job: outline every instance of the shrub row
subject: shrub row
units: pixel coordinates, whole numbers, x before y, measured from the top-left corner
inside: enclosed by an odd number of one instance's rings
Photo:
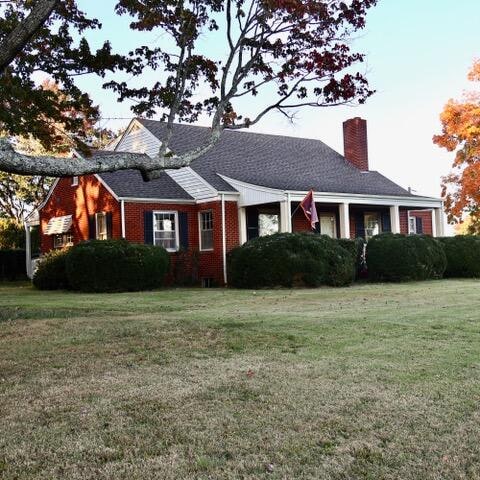
[[[367,243],[366,258],[369,279],[376,281],[402,281],[435,279],[442,278],[447,264],[445,253],[440,242],[430,236],[422,235],[407,236],[399,234],[386,233],[374,237]]]
[[[26,278],[26,255],[25,250],[17,249],[0,249],[0,280],[14,281]]]
[[[480,278],[480,237],[471,235],[459,235],[454,237],[445,237],[437,239],[441,242],[445,252],[447,260],[447,266],[444,277],[467,277]]]
[[[365,251],[363,240],[334,240],[324,236],[300,233],[288,234],[284,233],[255,239],[233,250],[228,257],[229,280],[232,286],[240,288],[255,288],[280,286],[287,287],[302,285],[313,287],[324,285],[340,286],[352,283],[354,277],[367,276],[372,281],[403,281],[437,279],[444,277],[480,277],[480,237],[470,236],[460,236],[437,239],[424,235],[414,235],[410,236],[388,233],[375,236],[369,241]]]
[[[103,241],[94,240],[83,242],[67,250],[53,251],[46,255],[39,263],[32,282],[37,288],[46,290],[57,289],[69,289],[85,292],[113,292],[146,290],[160,287],[163,283],[169,264],[169,257],[164,248],[147,245],[132,244],[124,240],[109,240]]]
[[[402,235],[382,234],[371,239],[367,246],[367,255],[368,275],[371,280],[393,281],[416,280],[463,277],[480,278],[480,237],[471,235],[437,238],[421,235],[406,236]]]
[[[239,288],[256,288],[281,286],[285,287],[300,286],[316,287],[321,285],[342,286],[351,284],[355,276],[355,258],[353,246],[348,250],[329,237],[303,233],[281,233],[257,238],[231,251],[228,257],[229,283],[233,286]]]

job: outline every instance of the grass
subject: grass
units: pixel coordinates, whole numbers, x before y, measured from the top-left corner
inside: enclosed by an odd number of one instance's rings
[[[37,292],[26,284],[0,285],[0,478],[8,479],[343,479],[480,479],[480,282],[466,280],[387,285],[360,285],[345,289],[250,291],[185,289],[113,295],[95,295]]]

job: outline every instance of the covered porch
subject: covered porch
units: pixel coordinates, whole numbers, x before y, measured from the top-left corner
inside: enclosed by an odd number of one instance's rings
[[[314,193],[316,207],[319,219],[314,232],[336,238],[344,238],[348,239],[363,238],[367,240],[377,234],[387,232],[407,234],[424,234],[442,237],[444,229],[443,203],[439,199],[424,197],[383,197],[379,196],[330,194]],[[299,205],[307,192],[283,192],[256,188],[253,192],[243,191],[239,202],[239,220],[240,244],[257,237],[280,232],[291,232],[312,231],[309,223]]]

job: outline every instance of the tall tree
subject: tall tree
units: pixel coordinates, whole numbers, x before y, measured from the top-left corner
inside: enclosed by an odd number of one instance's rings
[[[81,159],[74,162],[58,162],[53,158],[28,157],[17,154],[5,141],[0,142],[0,168],[9,172],[64,176],[131,168],[138,168],[146,179],[155,178],[163,168],[177,168],[187,165],[213,147],[224,129],[246,128],[260,121],[267,113],[276,110],[290,118],[293,110],[305,107],[322,107],[366,100],[372,93],[363,75],[352,68],[365,59],[363,54],[352,52],[349,43],[352,34],[364,27],[367,10],[378,0],[119,0],[115,10],[117,14],[131,16],[131,29],[142,31],[158,30],[169,37],[169,46],[157,48],[139,46],[126,58],[113,55],[108,43],[93,55],[84,37],[75,48],[70,29],[82,32],[89,28],[99,28],[99,22],[87,18],[77,7],[74,0],[16,0],[16,8],[5,7],[4,21],[0,23],[0,48],[11,52],[4,61],[0,58],[1,81],[12,87],[3,102],[9,109],[12,102],[26,114],[23,121],[14,120],[12,112],[0,118],[12,131],[41,129],[45,105],[57,112],[56,105],[44,96],[29,98],[30,110],[25,109],[23,90],[39,94],[32,81],[32,73],[37,70],[45,71],[65,86],[71,98],[88,103],[88,97],[76,88],[72,76],[88,72],[103,75],[107,70],[122,69],[138,77],[147,68],[159,71],[158,80],[154,85],[135,89],[125,82],[108,82],[105,86],[117,92],[120,100],[133,99],[136,103],[133,109],[135,114],[149,116],[159,112],[168,127],[157,158],[151,159],[144,155],[128,154],[106,156],[100,161]],[[194,122],[202,112],[212,117],[210,138],[206,143],[178,157],[167,154],[174,121]],[[202,34],[225,42],[224,57],[213,57],[202,51],[199,44]],[[257,111],[240,111],[242,99],[249,96],[264,99],[264,105]],[[15,30],[23,28],[28,33],[23,35],[14,35]],[[11,43],[24,45],[23,49],[10,48]],[[200,87],[208,93],[199,99]],[[61,26],[56,34],[53,28],[58,22]],[[51,57],[59,59],[50,64]]]
[[[74,105],[56,83],[50,80],[46,80],[41,83],[41,89],[50,93],[52,99],[57,99],[58,105],[67,109],[64,113],[68,119],[75,120],[79,127],[72,132],[67,132],[71,125],[70,123],[60,123],[54,119],[42,115],[41,119],[49,129],[40,131],[35,135],[17,135],[12,140],[16,150],[25,154],[32,156],[56,155],[60,157],[57,161],[68,161],[67,157],[73,147],[80,145],[86,150],[87,144],[93,144],[97,147],[108,140],[109,132],[99,132],[95,126],[99,117],[98,108],[89,104],[84,110],[76,110],[83,105]],[[38,176],[26,176],[8,173],[0,171],[0,215],[14,220],[20,224],[28,213],[40,204],[53,181],[52,177]],[[106,139],[101,140],[103,135],[107,135]],[[73,133],[75,141],[69,136]]]
[[[445,198],[445,208],[448,215],[448,220],[452,223],[460,223],[465,216],[469,217],[468,232],[480,234],[480,91],[466,92],[461,100],[450,99],[445,106],[440,117],[442,125],[442,134],[434,136],[433,140],[437,145],[455,153],[454,160],[451,173],[442,179],[442,194]],[[480,82],[480,61],[475,61],[467,79],[473,82]]]

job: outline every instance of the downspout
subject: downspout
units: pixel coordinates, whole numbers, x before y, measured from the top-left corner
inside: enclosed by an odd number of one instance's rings
[[[222,220],[222,246],[223,268],[223,274],[225,286],[227,283],[227,276],[226,253],[226,239],[225,216],[225,198],[224,193],[221,193],[221,198]]]
[[[121,200],[120,206],[121,208],[121,237],[124,238],[125,238],[125,215],[124,200]]]

